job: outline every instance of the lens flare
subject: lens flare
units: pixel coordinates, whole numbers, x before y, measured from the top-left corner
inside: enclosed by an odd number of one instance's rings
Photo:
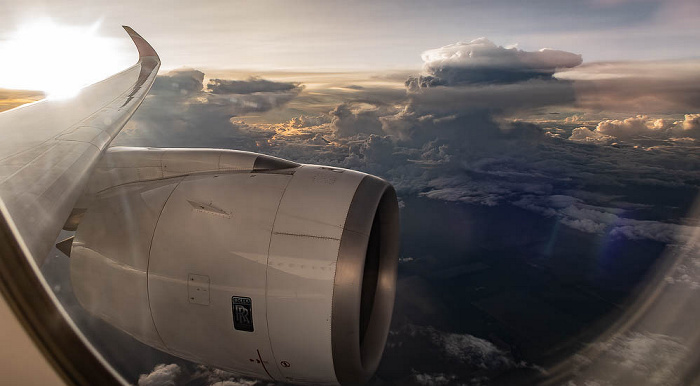
[[[22,26],[6,39],[0,40],[0,88],[31,90],[40,90],[45,92],[49,98],[56,99],[68,98],[75,95],[85,86],[105,78],[127,67],[134,58],[127,55],[120,55],[120,48],[123,43],[120,39],[104,37],[97,34],[100,25],[99,21],[89,26],[70,26],[60,25],[49,19],[40,19]]]

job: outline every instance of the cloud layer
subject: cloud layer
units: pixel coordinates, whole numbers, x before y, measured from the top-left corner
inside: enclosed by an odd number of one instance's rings
[[[658,386],[680,385],[684,383],[678,370],[684,367],[689,353],[689,348],[679,341],[670,336],[644,332],[630,332],[623,335],[615,336],[607,341],[593,344],[604,351],[603,358],[598,361],[599,366],[588,373],[584,372],[583,379],[589,378],[584,384],[596,384],[605,385],[628,384]],[[580,365],[585,366],[589,364],[588,360],[580,357]],[[570,382],[572,386],[577,384]]]
[[[152,96],[135,117],[136,125],[148,129],[134,129],[116,143],[164,146],[200,146],[227,147],[264,152],[302,162],[324,164],[358,169],[387,178],[396,186],[400,194],[419,194],[428,198],[491,206],[508,204],[558,219],[564,225],[582,232],[634,239],[649,239],[665,243],[685,240],[686,229],[678,223],[683,209],[670,210],[676,217],[665,217],[649,207],[660,204],[652,197],[634,197],[626,192],[626,186],[672,189],[692,189],[700,178],[700,160],[692,142],[655,143],[653,148],[589,146],[653,138],[660,140],[684,138],[694,141],[698,134],[699,114],[685,114],[683,121],[639,115],[633,118],[600,120],[595,126],[580,126],[571,131],[567,141],[532,123],[509,119],[513,113],[574,102],[575,96],[570,82],[553,79],[518,79],[509,83],[503,77],[491,79],[488,84],[445,83],[439,87],[407,88],[407,100],[364,89],[352,89],[353,101],[343,101],[325,115],[297,116],[281,124],[253,125],[230,119],[236,115],[282,107],[304,92],[298,83],[280,83],[254,78],[243,81],[219,80],[203,85],[204,74],[194,70],[183,70],[159,77]],[[426,56],[426,66],[453,65],[466,72],[486,69],[545,68],[577,64],[574,56],[546,51],[531,53],[500,47],[479,39],[474,43],[450,46]],[[153,135],[150,141],[143,141],[144,135]],[[474,62],[461,56],[476,56]],[[237,91],[245,94],[222,94]]]
[[[576,107],[583,110],[602,112],[617,112],[631,114],[686,114],[700,111],[700,62],[695,59],[658,62],[617,62],[585,64],[567,71],[557,73],[555,78],[572,81],[576,91]]]
[[[604,120],[598,123],[595,129],[592,130],[584,127],[574,129],[569,139],[575,141],[606,143],[616,139],[630,141],[641,139],[667,139],[688,140],[692,141],[696,140],[700,140],[700,114],[685,114],[684,119],[675,121],[661,118],[651,118],[645,115],[641,115],[620,120]]]
[[[181,372],[180,366],[176,364],[160,364],[155,367],[151,373],[142,375],[138,378],[138,386],[176,386],[176,380]]]
[[[283,92],[295,90],[301,86],[297,83],[285,82],[276,82],[254,77],[252,77],[245,81],[218,79],[212,79],[207,86],[208,90],[214,94],[248,94],[268,92]]]
[[[240,81],[213,79],[204,85],[204,73],[197,70],[178,70],[158,77],[149,95],[123,132],[114,144],[139,143],[144,146],[188,146],[195,147],[200,146],[234,148],[250,147],[263,138],[254,138],[241,132],[239,127],[230,122],[232,118],[242,114],[266,112],[284,105],[296,97],[304,89],[301,85],[294,83],[274,82],[257,78]]]
[[[45,97],[44,93],[36,91],[28,91],[12,90],[4,89],[0,88],[0,112],[11,109],[20,105],[33,102],[41,99]]]

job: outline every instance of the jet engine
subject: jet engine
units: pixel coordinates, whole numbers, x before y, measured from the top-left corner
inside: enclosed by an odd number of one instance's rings
[[[299,164],[272,157],[240,151],[200,149],[111,148],[92,175],[81,209],[68,223],[78,224],[70,255],[71,280],[76,297],[86,310],[140,341],[170,354],[246,376],[302,384],[359,384],[368,380],[378,367],[388,333],[394,301],[399,240],[398,207],[394,188],[382,179],[359,172],[339,168]]]

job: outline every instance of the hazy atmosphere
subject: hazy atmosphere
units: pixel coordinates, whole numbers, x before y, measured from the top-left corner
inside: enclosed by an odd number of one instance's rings
[[[48,1],[0,2],[0,112],[45,97],[65,97],[134,63],[138,55],[120,25],[131,26],[156,48],[164,64],[148,97],[112,145],[117,146],[206,147],[248,150],[301,162],[355,169],[380,176],[395,185],[400,200],[402,234],[396,307],[385,355],[373,385],[506,384],[545,376],[559,361],[592,344],[608,345],[611,364],[631,369],[624,376],[612,371],[588,379],[597,384],[684,385],[674,371],[694,348],[669,329],[644,328],[602,342],[595,340],[612,319],[624,312],[659,264],[698,248],[697,202],[700,174],[700,3],[691,0],[655,1],[610,0],[507,2],[473,1],[399,1],[373,2],[305,1],[120,2]],[[83,312],[71,292],[67,258],[56,251],[42,269],[77,324],[128,381],[140,385],[250,385],[263,383],[181,360],[153,350]],[[664,278],[680,297],[700,290],[700,256],[690,255]]]

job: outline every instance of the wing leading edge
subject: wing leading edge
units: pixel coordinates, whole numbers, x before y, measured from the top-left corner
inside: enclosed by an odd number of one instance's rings
[[[161,62],[157,54],[148,42],[129,27],[123,26],[139,50],[139,60],[135,65],[109,78],[82,89],[78,96],[68,100],[44,100],[17,108],[0,114],[0,202],[4,205],[5,213],[23,243],[39,265],[43,262],[86,184],[92,170],[113,138],[117,135],[142,102],[153,84]]]

